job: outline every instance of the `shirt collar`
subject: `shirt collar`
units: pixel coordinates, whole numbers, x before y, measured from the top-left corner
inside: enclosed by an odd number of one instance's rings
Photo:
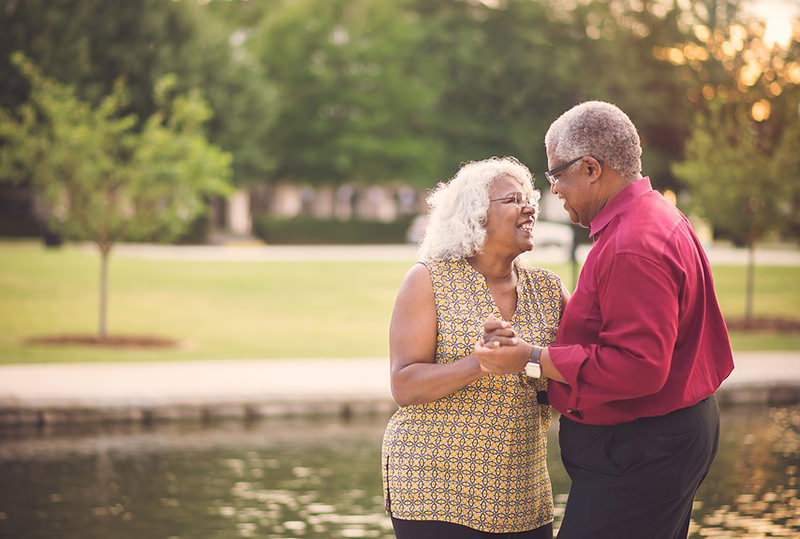
[[[624,212],[629,205],[637,198],[653,190],[651,184],[649,177],[644,177],[631,183],[613,197],[597,214],[590,223],[589,235],[593,237],[598,234],[618,215]]]

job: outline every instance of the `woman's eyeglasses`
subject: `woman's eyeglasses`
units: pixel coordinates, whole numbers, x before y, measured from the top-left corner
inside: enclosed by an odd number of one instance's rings
[[[521,192],[514,192],[502,197],[494,199],[490,199],[490,202],[499,202],[512,203],[521,208],[529,206],[535,207],[537,206],[540,195],[539,191],[534,191],[533,197],[529,197],[525,194]]]

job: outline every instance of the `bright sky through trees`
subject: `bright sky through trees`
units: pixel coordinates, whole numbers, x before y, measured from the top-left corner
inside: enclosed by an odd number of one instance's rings
[[[765,43],[769,46],[779,45],[783,47],[787,46],[791,38],[793,21],[800,21],[800,2],[796,0],[752,0],[745,10],[766,22]]]

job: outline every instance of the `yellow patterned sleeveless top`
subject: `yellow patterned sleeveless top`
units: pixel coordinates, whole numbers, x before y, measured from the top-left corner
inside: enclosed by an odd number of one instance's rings
[[[552,522],[554,516],[551,486],[546,464],[546,438],[550,420],[550,407],[536,403],[536,391],[546,390],[546,381],[530,379],[521,374],[486,376],[437,401],[402,407],[392,416],[385,432],[382,449],[385,508],[395,518],[410,520],[434,520],[451,522],[489,533],[513,533],[531,530]],[[453,362],[470,354],[487,318],[501,316],[482,275],[462,259],[445,261],[424,261],[432,279],[438,327],[435,361],[442,364]],[[517,335],[529,343],[544,346],[554,342],[559,320],[562,296],[560,278],[549,271],[528,268],[515,261],[517,276],[517,307],[510,321]]]

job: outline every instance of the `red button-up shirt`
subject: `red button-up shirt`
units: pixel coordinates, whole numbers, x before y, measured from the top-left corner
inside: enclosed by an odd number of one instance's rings
[[[644,178],[629,185],[611,199],[590,223],[590,233],[594,241],[581,272],[576,289],[563,313],[555,344],[549,347],[550,358],[568,383],[550,382],[548,390],[551,404],[564,415],[578,422],[600,425],[620,424],[643,417],[658,416],[696,404],[714,392],[734,368],[727,330],[716,298],[709,262],[686,217],[651,187],[649,178]]]

